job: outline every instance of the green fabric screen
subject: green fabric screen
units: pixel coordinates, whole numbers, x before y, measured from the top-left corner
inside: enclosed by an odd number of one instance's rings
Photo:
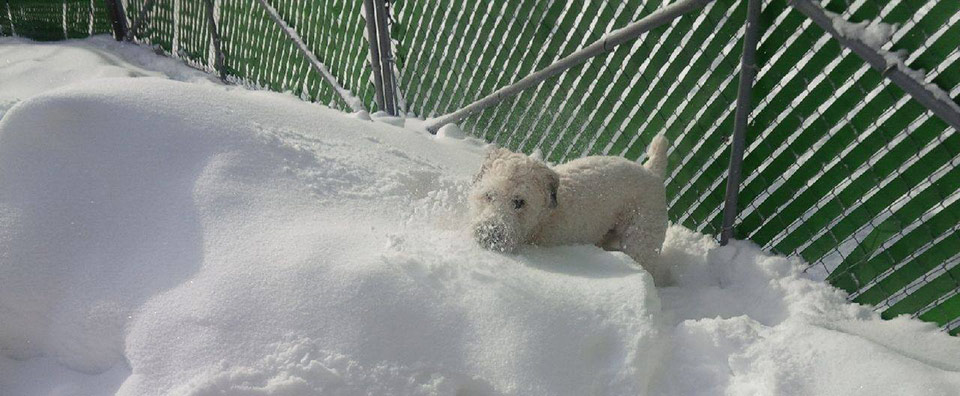
[[[960,266],[960,208],[956,202],[960,194],[960,140],[954,131],[781,0],[763,2],[761,41],[758,48],[759,73],[754,87],[736,235],[776,252],[800,257],[859,302],[877,305],[885,318],[907,313],[939,324],[956,333],[960,327]],[[524,153],[540,150],[549,161],[561,162],[589,154],[617,155],[642,161],[645,147],[657,133],[665,133],[673,143],[667,187],[671,220],[699,231],[717,235],[720,228],[739,69],[746,1],[718,0],[700,12],[682,17],[669,26],[649,32],[632,45],[625,45],[461,123],[464,130]],[[433,116],[451,112],[502,87],[665,5],[660,2],[533,1],[511,0],[499,2],[432,0],[398,0],[396,36],[401,88],[411,112]],[[960,34],[957,2],[903,1],[826,1],[823,6],[853,22],[877,18],[900,27],[887,49],[909,51],[908,66],[928,71],[926,82],[936,84],[956,98],[960,87],[960,54],[955,43]]]

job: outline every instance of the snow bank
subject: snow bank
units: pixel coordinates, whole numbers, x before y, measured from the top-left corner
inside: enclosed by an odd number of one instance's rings
[[[49,90],[79,82],[103,78],[135,77],[152,76],[199,83],[212,83],[210,76],[202,72],[185,67],[178,61],[158,55],[137,46],[117,42],[108,36],[99,36],[88,39],[41,43],[13,37],[0,37],[0,105],[0,116],[17,102]]]
[[[481,394],[619,394],[643,392],[658,358],[659,303],[649,277],[622,255],[611,255],[592,247],[532,249],[520,256],[504,256],[479,249],[462,230],[464,190],[483,148],[468,141],[438,146],[427,133],[414,134],[385,125],[359,121],[278,94],[235,92],[156,79],[102,80],[37,96],[14,107],[0,123],[0,225],[0,258],[0,349],[17,360],[47,355],[80,372],[100,373],[126,361],[132,373],[119,389],[119,394],[204,394],[255,390],[270,394],[303,394],[306,390],[351,394],[394,392],[405,394],[453,394],[466,390]]]
[[[473,395],[720,395],[960,395],[960,340],[907,317],[883,322],[869,307],[847,304],[841,292],[801,272],[804,263],[765,254],[746,241],[719,248],[713,239],[676,226],[669,229],[663,257],[676,267],[677,286],[655,290],[649,277],[623,255],[587,246],[528,248],[515,255],[500,255],[477,248],[463,231],[466,190],[486,147],[450,125],[433,137],[408,118],[405,129],[355,118],[279,94],[223,87],[156,60],[150,51],[119,45],[124,62],[116,74],[79,84],[22,87],[21,101],[0,120],[0,394],[25,395],[216,395],[390,394]],[[186,83],[122,74],[142,66]],[[73,73],[46,65],[39,50],[33,61],[44,74]],[[15,69],[0,67],[1,80]],[[97,46],[97,40],[69,45]]]
[[[960,392],[960,340],[941,331],[934,325],[906,318],[883,321],[868,307],[847,303],[842,292],[804,274],[800,262],[766,254],[748,242],[736,241],[726,247],[718,247],[713,239],[678,227],[672,227],[665,243],[665,257],[679,266],[677,287],[660,289],[665,319],[671,329],[670,348],[653,394],[664,395],[954,395]]]

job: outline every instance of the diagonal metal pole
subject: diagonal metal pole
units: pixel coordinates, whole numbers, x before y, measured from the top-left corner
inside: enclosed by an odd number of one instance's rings
[[[4,0],[5,12],[9,23],[10,35],[13,36],[17,36],[16,31],[15,25],[13,19],[10,7],[9,0]]]
[[[366,21],[367,35],[367,40],[369,45],[370,57],[370,64],[374,81],[375,95],[375,99],[378,109],[385,110],[383,88],[383,81],[381,73],[381,63],[379,45],[379,36],[377,30],[377,24],[376,11],[372,0],[364,0],[364,13]]]
[[[221,81],[226,83],[227,79],[226,71],[224,67],[224,63],[225,59],[222,50],[221,40],[214,12],[214,0],[204,0],[206,7],[205,13],[209,27],[209,33],[214,49],[214,53],[215,57],[214,62],[214,68],[218,73]]]
[[[738,93],[735,115],[735,121],[728,172],[720,240],[720,245],[726,245],[733,236],[734,225],[738,212],[738,197],[742,173],[742,166],[749,115],[752,111],[752,87],[758,68],[756,64],[756,49],[759,38],[759,18],[761,11],[761,0],[748,0],[747,18],[745,24],[745,33],[741,59]]]
[[[846,37],[834,28],[834,21],[820,5],[808,0],[790,0],[789,2],[792,7],[805,15],[829,34],[841,44],[859,56],[873,68],[882,74],[941,119],[958,131],[960,131],[960,107],[950,99],[948,94],[936,87],[937,93],[927,88],[923,82],[910,77],[900,66],[902,62],[888,62],[888,58],[882,53],[857,39]]]
[[[139,36],[149,19],[149,14],[153,7],[155,2],[154,0],[146,0],[143,4],[138,14],[137,19],[133,21],[133,25],[126,33],[124,39],[127,41],[131,41],[138,36]]]
[[[451,123],[455,123],[471,115],[497,104],[510,97],[551,77],[555,76],[596,56],[613,51],[615,47],[630,41],[651,30],[668,23],[681,16],[691,11],[698,10],[714,0],[680,0],[654,12],[647,16],[622,28],[607,34],[602,38],[538,71],[533,73],[514,83],[505,87],[454,112],[443,116],[426,128],[434,135],[441,126]]]
[[[284,21],[280,17],[275,8],[271,6],[264,0],[257,0],[267,12],[271,19],[278,24],[281,30],[295,45],[308,62],[334,90],[338,95],[354,112],[365,111],[361,101],[349,91],[341,86],[334,77],[312,52],[307,47],[299,35]]]

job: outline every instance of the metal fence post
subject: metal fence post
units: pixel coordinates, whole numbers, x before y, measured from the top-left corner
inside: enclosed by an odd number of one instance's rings
[[[367,40],[369,44],[369,60],[372,71],[375,89],[375,100],[379,109],[385,109],[383,87],[383,82],[381,72],[381,61],[379,51],[379,41],[378,37],[376,12],[374,7],[373,0],[364,0],[364,9],[367,32]]]
[[[10,8],[9,0],[4,0],[2,3],[3,7],[0,11],[0,35],[5,35],[16,36],[16,32],[12,18],[12,14]],[[9,32],[6,31],[6,26],[4,26],[4,20],[9,27]],[[92,8],[91,10],[91,16],[93,13]]]
[[[720,241],[720,245],[726,245],[733,236],[734,226],[737,215],[738,196],[741,179],[742,164],[745,147],[745,137],[749,114],[752,110],[752,85],[757,72],[757,68],[755,56],[757,43],[759,39],[759,17],[761,10],[761,0],[749,0],[741,62],[737,101],[735,113],[735,123],[726,188]]]
[[[384,99],[387,113],[392,116],[397,116],[395,88],[393,73],[393,60],[389,30],[387,9],[385,3],[386,0],[372,0],[376,9],[376,14],[381,65],[381,71],[383,83]]]
[[[224,67],[224,56],[222,49],[220,36],[214,13],[214,0],[205,0],[206,6],[206,16],[209,27],[209,32],[215,54],[214,65],[215,70],[219,73],[220,80],[226,83],[227,76]]]
[[[0,16],[2,16],[2,19],[7,21],[9,25],[9,36],[16,36],[16,30],[12,18],[12,14],[10,8],[9,0],[4,0],[3,3],[4,8],[0,12]],[[3,32],[3,27],[4,26],[0,25],[0,34],[7,34]]]
[[[111,19],[113,29],[115,38],[117,41],[121,41],[127,36],[127,23],[126,18],[121,0],[105,0],[107,10]]]
[[[364,7],[367,29],[367,38],[370,50],[370,60],[376,93],[376,101],[379,109],[393,116],[397,116],[395,86],[393,75],[393,61],[388,21],[388,12],[386,7],[385,0],[364,0]]]

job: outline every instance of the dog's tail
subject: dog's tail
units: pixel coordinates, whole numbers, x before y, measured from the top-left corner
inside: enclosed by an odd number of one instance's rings
[[[668,164],[667,153],[670,143],[668,139],[662,134],[658,134],[651,142],[647,150],[647,159],[644,165],[644,167],[659,177],[664,177]]]

